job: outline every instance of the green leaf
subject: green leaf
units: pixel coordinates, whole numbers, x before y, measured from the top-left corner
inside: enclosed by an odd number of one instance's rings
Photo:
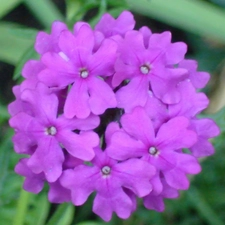
[[[20,197],[18,202],[17,205],[17,209],[16,214],[13,221],[13,225],[23,225],[26,217],[26,215],[28,208],[29,200],[31,193],[29,193],[25,191],[22,188],[21,190]]]
[[[41,24],[47,28],[51,27],[52,22],[56,20],[64,21],[64,18],[54,3],[49,0],[23,0],[24,4],[28,7],[34,16],[39,20]]]
[[[197,189],[192,187],[187,192],[189,199],[192,203],[192,204],[203,218],[207,221],[209,225],[224,225],[224,223],[218,216],[207,202],[204,197]]]
[[[34,40],[30,39],[25,39],[17,36],[13,34],[13,31],[19,27],[21,27],[16,24],[12,23],[11,23],[4,22],[0,23],[0,60],[7,63],[14,65],[17,63],[24,53],[34,42]]]
[[[39,57],[38,53],[35,51],[33,45],[22,55],[22,56],[19,61],[17,65],[16,66],[15,71],[14,69],[13,79],[16,80],[20,77],[22,69],[25,63],[30,59],[38,59]]]
[[[50,204],[50,203],[45,192],[43,192],[36,195],[32,195],[32,202],[31,202],[29,210],[26,217],[26,224],[29,225],[41,225],[45,224],[45,222],[49,214]],[[35,217],[35,221],[34,219]]]
[[[93,26],[99,21],[102,16],[107,10],[107,1],[105,0],[101,0],[99,6],[98,14],[92,19],[89,21],[90,25]]]
[[[30,40],[34,40],[37,34],[38,30],[29,28],[20,27],[16,27],[14,28],[9,30],[9,33],[19,38],[27,39]]]
[[[67,21],[73,20],[72,19],[73,17],[78,14],[83,5],[82,1],[78,0],[66,0],[66,17]]]
[[[99,1],[93,0],[82,1],[80,0],[67,0],[67,23],[70,29],[71,28],[72,28],[75,23],[80,20],[82,20],[85,15],[89,10],[93,8],[98,7],[99,3]],[[77,7],[72,10],[73,9],[68,9],[72,7]],[[76,6],[72,6],[75,5],[75,1],[76,2]]]
[[[12,10],[20,3],[21,3],[22,0],[1,0],[0,7],[0,19],[7,14]]]
[[[76,225],[102,225],[104,224],[100,222],[86,221],[84,222],[79,223]]]
[[[50,205],[50,204],[46,196],[47,195],[43,195],[39,198],[39,202],[36,205],[37,212],[36,217],[33,218],[37,218],[36,225],[43,225],[47,218],[49,213]],[[31,224],[33,225],[33,223]]]
[[[225,7],[225,1],[223,0],[210,0],[210,1],[223,7]]]
[[[9,119],[10,116],[8,112],[7,108],[0,103],[0,124],[4,122]]]
[[[199,35],[217,39],[225,43],[225,31],[224,27],[225,21],[225,10],[217,7],[212,4],[205,1],[195,0],[174,0],[170,1],[160,0],[150,0],[152,1],[142,0],[137,1],[135,0],[126,0],[130,6],[132,10],[139,13],[169,24],[173,26]]]
[[[66,203],[59,205],[56,211],[50,219],[47,224],[48,225],[70,225],[73,219],[74,215],[75,208],[72,204]]]
[[[114,8],[119,7],[123,7],[124,9],[125,10],[126,10],[128,6],[125,0],[109,0],[107,1],[108,5],[109,5]]]
[[[11,129],[7,129],[6,133],[3,138],[1,142],[0,143],[0,196],[1,198],[1,195],[3,188],[5,184],[5,180],[8,172],[9,165],[10,153],[11,153],[10,148],[12,144],[11,143],[12,131]],[[1,200],[4,200],[0,198],[0,203],[1,203]]]

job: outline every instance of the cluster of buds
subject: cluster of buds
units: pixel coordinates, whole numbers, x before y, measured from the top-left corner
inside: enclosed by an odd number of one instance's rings
[[[209,139],[218,135],[219,130],[216,124],[210,119],[199,119],[196,115],[206,108],[209,102],[205,94],[198,91],[208,83],[209,73],[197,71],[197,61],[184,59],[187,49],[186,43],[181,42],[171,43],[171,32],[153,33],[146,27],[142,27],[138,30],[134,30],[135,22],[132,14],[124,10],[116,20],[108,14],[104,14],[93,30],[87,22],[77,22],[71,32],[64,23],[57,21],[52,24],[51,33],[39,32],[35,44],[35,49],[40,55],[40,60],[30,60],[23,66],[22,75],[25,81],[13,88],[16,100],[9,105],[9,111],[11,115],[10,126],[16,130],[13,139],[15,152],[27,155],[19,161],[15,168],[15,172],[25,177],[24,189],[30,192],[39,193],[46,181],[49,185],[48,197],[50,202],[59,203],[72,201],[75,206],[84,204],[90,195],[94,192],[93,212],[106,221],[110,220],[114,211],[120,218],[126,219],[136,210],[137,198],[142,198],[144,206],[148,209],[159,211],[164,211],[164,198],[175,198],[179,195],[178,191],[188,189],[189,185],[188,174],[198,174],[201,168],[197,158],[213,155],[214,149]]]

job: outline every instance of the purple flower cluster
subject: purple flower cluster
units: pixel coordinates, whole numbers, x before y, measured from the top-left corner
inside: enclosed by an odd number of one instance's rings
[[[77,22],[74,26],[73,31],[68,30],[65,24],[57,21],[53,23],[51,33],[39,32],[36,39],[35,48],[40,55],[40,60],[29,60],[24,66],[22,74],[25,79],[21,84],[12,88],[17,99],[9,105],[9,111],[11,115],[10,126],[16,130],[13,139],[15,152],[28,156],[21,159],[14,170],[25,178],[24,189],[30,192],[37,193],[41,191],[45,182],[49,184],[48,198],[50,202],[59,203],[70,201],[76,206],[84,204],[90,195],[95,192],[93,211],[106,221],[110,221],[113,211],[122,219],[127,219],[136,208],[136,198],[143,198],[143,203],[146,208],[158,211],[164,211],[164,198],[178,198],[178,191],[188,189],[189,185],[187,174],[196,174],[200,172],[201,168],[197,159],[214,153],[214,149],[209,139],[218,135],[219,130],[216,124],[210,119],[200,119],[196,116],[207,107],[209,101],[204,93],[198,91],[208,83],[209,73],[197,71],[197,61],[184,59],[187,49],[187,45],[181,42],[171,43],[171,32],[153,34],[149,28],[143,27],[138,30],[134,30],[135,23],[132,13],[125,11],[116,19],[105,13],[93,30],[86,22]]]

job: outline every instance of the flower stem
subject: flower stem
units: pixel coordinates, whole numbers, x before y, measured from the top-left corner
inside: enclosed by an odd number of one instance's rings
[[[13,225],[21,225],[25,224],[25,219],[26,215],[29,202],[30,193],[27,192],[22,189],[21,188],[20,197],[17,205],[16,214],[13,221]]]

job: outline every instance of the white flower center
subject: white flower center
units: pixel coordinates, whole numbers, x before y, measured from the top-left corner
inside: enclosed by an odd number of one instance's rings
[[[150,147],[149,149],[149,153],[152,155],[156,155],[158,152],[158,150],[154,147]]]
[[[111,168],[108,166],[104,166],[101,170],[104,176],[105,175],[109,175],[111,171]]]
[[[146,75],[147,74],[148,74],[150,70],[150,66],[146,64],[145,64],[141,66],[140,69],[141,73]]]
[[[88,69],[83,68],[81,69],[80,70],[80,76],[83,78],[87,78],[89,74],[90,73],[86,70]]]
[[[47,128],[46,128],[45,132],[47,136],[48,135],[54,136],[57,132],[57,131],[56,127],[52,126]]]

